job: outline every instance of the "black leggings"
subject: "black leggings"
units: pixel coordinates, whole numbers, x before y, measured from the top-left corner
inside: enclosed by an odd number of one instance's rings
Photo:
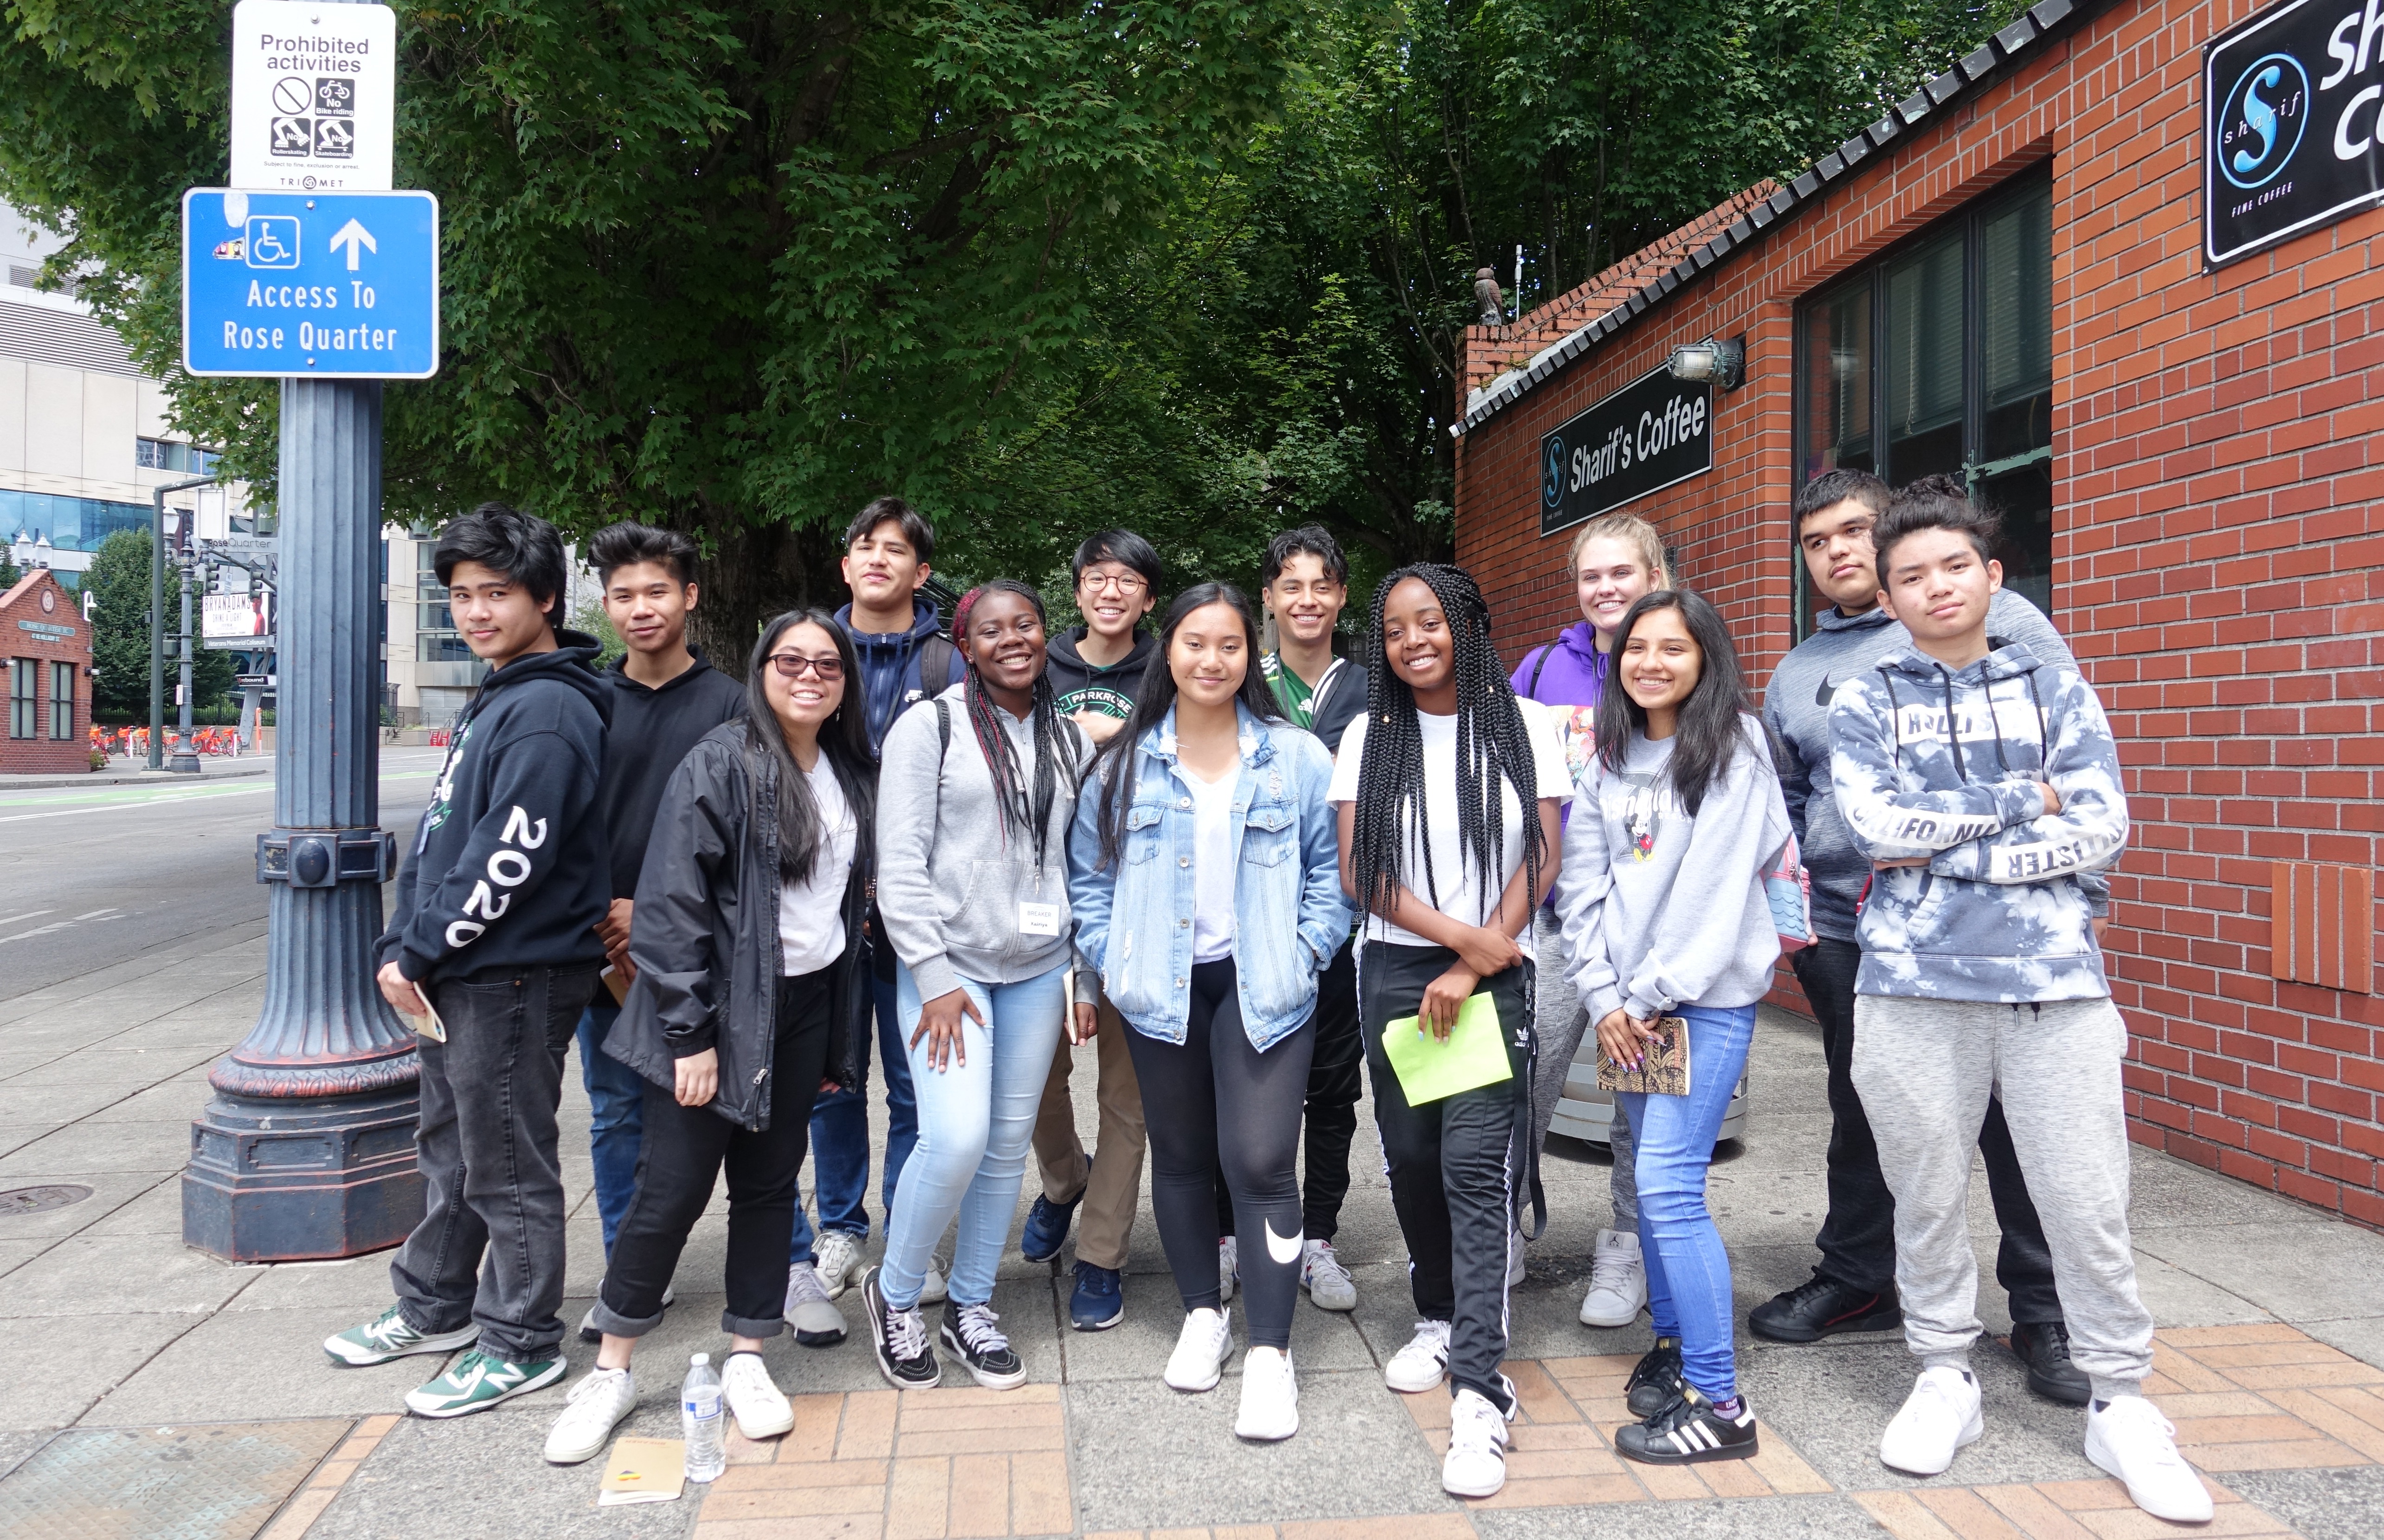
[[[634,1196],[617,1231],[594,1315],[598,1329],[623,1337],[640,1337],[661,1322],[662,1301],[691,1230],[707,1205],[725,1164],[729,1192],[723,1332],[765,1338],[780,1335],[800,1173],[806,1153],[812,1107],[826,1068],[830,1042],[832,969],[783,979],[778,989],[769,1127],[755,1132],[730,1122],[709,1106],[682,1107],[673,1092],[649,1080],[644,1084],[643,1133]]]
[[[1297,1159],[1314,1040],[1313,1023],[1306,1023],[1262,1053],[1249,1041],[1240,1012],[1234,963],[1223,959],[1193,967],[1186,1041],[1173,1045],[1129,1029],[1126,1035],[1139,1084],[1151,1156],[1153,1210],[1186,1311],[1220,1308],[1219,1238],[1211,1185],[1220,1167],[1233,1197],[1249,1345],[1287,1349],[1297,1295],[1302,1225]]]
[[[1301,1178],[1303,1226],[1306,1238],[1331,1241],[1337,1233],[1337,1221],[1350,1185],[1350,1154],[1358,1122],[1356,1109],[1363,1091],[1364,1047],[1360,1025],[1352,942],[1345,942],[1318,979],[1318,999],[1312,1020],[1314,1038],[1311,1066],[1305,1099],[1304,1136],[1305,1162]],[[1214,1183],[1214,1201],[1220,1231],[1235,1228],[1233,1198],[1221,1171]]]

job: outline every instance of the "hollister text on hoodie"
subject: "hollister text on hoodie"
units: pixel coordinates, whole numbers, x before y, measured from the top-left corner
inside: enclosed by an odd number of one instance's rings
[[[1907,647],[1837,689],[1829,715],[1831,774],[1840,810],[1856,850],[1872,862],[1928,856],[1927,865],[1877,869],[1859,916],[1857,993],[2022,1004],[2105,997],[2109,992],[2082,877],[2116,862],[2126,845],[2128,817],[2115,745],[2097,696],[2078,673],[2043,665],[2026,647],[2010,643],[1958,671]],[[2055,788],[2062,811],[2045,815],[2040,780]]]
[[[613,692],[589,666],[599,648],[594,639],[565,630],[556,650],[522,656],[491,673],[459,720],[411,850],[398,876],[391,925],[376,945],[379,962],[401,961],[405,976],[417,982],[501,968],[601,965],[604,950],[593,928],[608,910],[612,884],[603,823],[596,806]]]

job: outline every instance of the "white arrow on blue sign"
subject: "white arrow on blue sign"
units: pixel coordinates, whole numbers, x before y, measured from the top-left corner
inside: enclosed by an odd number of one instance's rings
[[[307,195],[192,188],[183,199],[183,368],[192,376],[428,378],[439,365],[439,208],[433,193],[416,191]]]

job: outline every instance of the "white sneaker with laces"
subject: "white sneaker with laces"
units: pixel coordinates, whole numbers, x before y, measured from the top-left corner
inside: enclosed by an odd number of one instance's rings
[[[1227,1236],[1220,1239],[1220,1288],[1221,1303],[1230,1303],[1238,1277],[1238,1245],[1236,1237]]]
[[[1338,1312],[1353,1311],[1358,1300],[1354,1281],[1328,1240],[1310,1238],[1304,1242],[1299,1284],[1308,1289],[1311,1302],[1320,1308]]]
[[[1958,1448],[1980,1439],[1983,1430],[1980,1391],[1973,1376],[1966,1371],[1943,1365],[1923,1370],[1906,1400],[1882,1435],[1879,1453],[1884,1465],[1917,1475],[1935,1475],[1945,1472]]]
[[[1175,1390],[1190,1393],[1206,1392],[1220,1383],[1223,1363],[1229,1355],[1233,1345],[1228,1312],[1199,1308],[1187,1313],[1163,1375],[1164,1383]]]
[[[1417,1321],[1413,1337],[1385,1365],[1384,1375],[1388,1388],[1404,1393],[1419,1393],[1438,1388],[1445,1382],[1449,1347],[1450,1323],[1443,1321]]]
[[[565,1408],[552,1427],[544,1447],[545,1460],[563,1466],[582,1463],[605,1450],[615,1429],[635,1409],[636,1394],[633,1376],[629,1369],[607,1370],[600,1367],[590,1372],[567,1393]]]
[[[1476,1391],[1459,1390],[1452,1402],[1449,1443],[1443,1465],[1443,1490],[1456,1497],[1480,1498],[1495,1496],[1502,1489],[1506,1473],[1507,1422],[1497,1410]]]
[[[814,1267],[827,1300],[835,1300],[857,1283],[866,1265],[862,1239],[844,1231],[826,1230],[818,1234],[814,1248]]]
[[[921,1306],[944,1304],[948,1300],[948,1275],[951,1266],[950,1258],[941,1253],[934,1253],[925,1275],[920,1300]]]
[[[742,1436],[754,1441],[778,1436],[790,1431],[795,1420],[789,1402],[774,1383],[760,1354],[749,1351],[730,1352],[722,1367],[723,1396]]]
[[[2090,1403],[2086,1418],[2085,1454],[2094,1465],[2124,1482],[2131,1499],[2146,1512],[2165,1521],[2190,1523],[2208,1522],[2214,1516],[2213,1501],[2199,1477],[2174,1448],[2174,1425],[2142,1396],[2123,1396],[2105,1402]]]
[[[829,1347],[842,1340],[848,1328],[838,1307],[832,1302],[814,1265],[799,1263],[790,1266],[783,1313],[799,1344],[807,1347]]]
[[[1597,1235],[1589,1286],[1578,1313],[1583,1324],[1600,1327],[1620,1327],[1632,1324],[1647,1302],[1646,1274],[1637,1234],[1603,1228]]]
[[[1235,1430],[1237,1438],[1254,1441],[1278,1441],[1290,1437],[1298,1430],[1298,1390],[1291,1359],[1286,1350],[1253,1346],[1245,1356],[1242,1393]]]

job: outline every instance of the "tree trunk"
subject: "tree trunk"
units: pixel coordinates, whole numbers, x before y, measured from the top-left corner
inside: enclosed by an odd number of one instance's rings
[[[689,638],[715,668],[743,679],[752,646],[766,621],[790,608],[812,604],[832,609],[845,598],[829,533],[818,527],[790,528],[783,524],[722,526],[717,523],[707,529],[689,529],[701,540],[709,533],[712,553],[699,562],[699,601],[689,621]]]

